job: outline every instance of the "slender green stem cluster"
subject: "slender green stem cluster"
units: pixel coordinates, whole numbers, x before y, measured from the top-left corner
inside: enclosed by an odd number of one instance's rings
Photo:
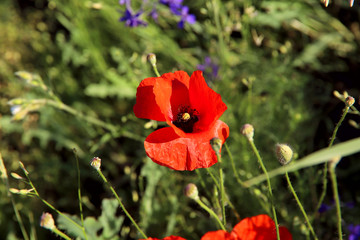
[[[267,171],[260,155],[255,145],[253,140],[248,139],[252,149],[255,154],[262,169],[266,177],[269,191],[269,195],[271,202],[272,207],[271,207],[276,229],[277,240],[280,240],[279,226],[278,225],[277,216],[274,204],[273,197],[272,189],[270,179]]]
[[[339,240],[341,240],[343,239],[342,228],[342,221],[341,212],[340,201],[338,192],[338,188],[336,175],[335,171],[336,165],[340,159],[340,158],[337,160],[332,161],[334,162],[330,162],[330,166],[329,170],[330,176],[332,183],[333,195],[334,195],[336,210],[337,216],[338,230]]]
[[[291,181],[289,177],[288,173],[287,171],[285,175],[288,183],[289,188],[295,199],[305,219],[309,229],[315,240],[317,240],[318,239],[309,219],[307,214],[301,202],[298,197],[296,192],[295,191],[292,185]]]
[[[3,180],[5,183],[6,188],[12,204],[15,214],[17,220],[21,231],[23,236],[24,240],[29,240],[29,237],[26,230],[19,212],[14,199],[11,192],[10,193],[10,189],[7,172],[4,163],[0,152],[0,176]]]
[[[226,225],[226,221],[225,204],[225,195],[224,184],[223,171],[221,163],[222,163],[220,154],[217,151],[217,156],[219,164],[219,171],[220,189],[221,200],[222,214],[224,227]]]
[[[139,232],[144,238],[148,238],[144,232],[141,229],[132,217],[123,204],[121,200],[115,190],[111,185],[110,183],[103,174],[100,167],[96,168],[95,168],[100,176],[104,182],[109,188],[116,198],[120,206],[126,215],[130,220]]]
[[[78,189],[78,191],[79,207],[80,211],[81,223],[82,229],[85,239],[86,240],[88,239],[87,236],[85,229],[84,223],[83,210],[82,205],[81,188],[80,173],[79,162],[78,157],[76,153],[76,149],[74,148],[73,150],[75,155],[77,171]]]
[[[206,211],[213,217],[214,217],[221,228],[221,229],[226,231],[226,229],[224,225],[219,218],[215,212],[204,204],[200,199],[200,198],[194,200],[201,206],[199,207],[201,207]]]

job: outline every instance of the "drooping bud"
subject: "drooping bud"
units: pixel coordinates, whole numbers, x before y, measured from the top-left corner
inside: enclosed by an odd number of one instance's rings
[[[49,213],[43,213],[40,220],[40,226],[50,230],[52,230],[56,228],[54,220],[51,214]]]
[[[101,164],[101,159],[98,157],[94,157],[91,162],[91,166],[98,171],[100,170]]]
[[[191,183],[190,183],[185,187],[184,192],[184,194],[188,197],[194,200],[195,200],[199,199],[198,192],[198,190],[195,184]]]
[[[151,53],[147,55],[147,59],[154,68],[156,65],[156,61],[157,63],[156,59],[156,55],[153,53]]]
[[[276,144],[276,155],[281,165],[287,165],[292,159],[293,155],[293,151],[289,145],[285,144]]]
[[[242,134],[247,137],[247,138],[249,141],[253,141],[254,131],[254,127],[250,124],[245,124],[241,129],[241,134]]]
[[[216,137],[215,137],[210,140],[210,144],[212,148],[216,153],[216,154],[220,154],[220,152],[222,144],[222,140]]]
[[[350,107],[355,103],[355,99],[353,97],[349,96],[345,99],[345,103],[347,107]]]

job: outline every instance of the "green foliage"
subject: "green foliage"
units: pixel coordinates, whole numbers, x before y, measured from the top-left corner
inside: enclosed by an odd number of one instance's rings
[[[86,234],[88,239],[113,239],[111,240],[120,239],[118,233],[122,225],[124,220],[124,216],[116,216],[117,208],[118,210],[119,205],[116,199],[103,199],[102,204],[102,211],[101,216],[97,219],[93,217],[86,217],[84,220],[84,226],[86,230]],[[59,228],[64,230],[70,235],[77,237],[85,238],[82,230],[59,214],[57,221]],[[76,216],[67,216],[69,217],[80,225],[81,225],[80,219]],[[97,233],[101,231],[100,235]]]

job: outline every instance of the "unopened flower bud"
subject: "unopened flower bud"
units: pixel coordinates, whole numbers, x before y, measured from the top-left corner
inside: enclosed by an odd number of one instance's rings
[[[153,53],[151,53],[147,55],[147,59],[153,67],[156,66],[156,55]]]
[[[241,134],[242,134],[247,137],[247,138],[249,141],[253,141],[254,131],[254,127],[250,124],[245,124],[241,129]]]
[[[15,179],[20,180],[24,179],[22,178],[24,177],[22,177],[18,174],[14,172],[13,171],[10,175]]]
[[[54,230],[52,229],[56,228],[54,220],[51,214],[49,213],[43,213],[40,220],[40,226],[50,230]]]
[[[94,157],[91,162],[91,166],[98,171],[100,170],[101,164],[101,159],[98,157]]]
[[[276,155],[281,165],[287,165],[292,159],[293,155],[293,151],[290,146],[289,146],[285,144],[276,144]]]
[[[198,190],[195,184],[191,183],[189,183],[185,188],[184,193],[186,196],[194,200],[195,200],[199,199],[198,192]]]
[[[355,103],[355,99],[353,97],[349,96],[345,99],[345,103],[347,107],[350,107]]]
[[[216,153],[216,154],[220,154],[220,152],[222,144],[222,140],[216,137],[215,137],[210,140],[210,144],[212,148]]]
[[[19,162],[20,168],[23,170],[26,175],[30,174],[29,173],[25,168],[24,164],[20,161]]]

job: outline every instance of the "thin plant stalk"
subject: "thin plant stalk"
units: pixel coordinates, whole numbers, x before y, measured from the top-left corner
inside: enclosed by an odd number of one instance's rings
[[[226,222],[225,205],[225,198],[224,181],[223,174],[222,163],[221,156],[218,151],[217,154],[216,152],[219,164],[219,176],[220,188],[221,202],[222,212],[223,222],[224,226],[226,226]]]
[[[330,162],[330,164],[329,171],[332,184],[332,186],[335,202],[337,216],[338,234],[339,240],[341,240],[343,239],[342,228],[342,223],[341,212],[340,201],[338,192],[338,188],[336,175],[335,171],[336,165],[337,162]]]
[[[71,238],[57,228],[55,226],[55,228],[50,231],[52,231],[56,234],[64,239],[69,240],[71,240]]]
[[[209,168],[206,168],[206,170],[214,182],[216,186],[220,191],[221,189],[221,188],[219,184],[214,175]]]
[[[126,209],[118,195],[115,190],[111,185],[103,174],[99,167],[98,169],[96,169],[100,176],[106,184],[107,184],[111,191],[113,193],[122,209],[127,216],[139,232],[146,240],[148,238],[144,232],[141,229],[135,221],[130,214]]]
[[[229,156],[232,167],[235,177],[240,184],[243,185],[243,181],[240,178],[236,169],[233,157],[229,148],[226,142],[225,141],[224,145],[228,154],[228,156]]]
[[[327,180],[328,165],[327,161],[324,165],[324,167],[323,172],[324,172],[322,180],[323,184],[323,189],[319,199],[319,201],[316,208],[316,213],[320,208],[326,195],[327,187]],[[332,136],[329,143],[328,148],[332,147],[333,144],[336,137],[337,133],[338,130],[345,118],[349,110],[349,108],[350,107],[346,106],[343,111],[343,113],[339,121],[336,125],[333,132]]]
[[[295,199],[306,221],[309,229],[313,236],[315,240],[319,240],[318,239],[311,224],[307,215],[293,187],[291,181],[289,177],[289,176],[287,171],[285,175],[289,186],[289,188]]]
[[[76,149],[74,148],[73,150],[75,155],[76,163],[77,172],[78,188],[78,192],[79,206],[81,222],[82,229],[84,236],[86,240],[88,239],[87,236],[84,224],[83,210],[82,205],[81,187],[80,174],[79,162],[78,157],[76,153]]]
[[[221,229],[226,231],[226,228],[225,227],[215,212],[204,204],[200,199],[201,198],[198,198],[194,200],[205,210],[213,217],[214,217],[221,228]]]
[[[29,240],[29,237],[26,230],[22,220],[21,216],[17,207],[13,196],[9,189],[10,189],[10,184],[9,186],[7,171],[4,164],[1,154],[0,152],[0,175],[4,182],[5,182],[6,188],[12,204],[15,214],[17,220],[22,234],[24,239],[25,240]]]
[[[33,194],[37,197],[46,205],[54,211],[66,219],[70,222],[75,226],[79,228],[80,229],[82,229],[82,226],[81,226],[73,220],[54,207],[54,206],[41,197],[31,180],[29,176],[28,172],[24,167],[22,163],[20,161],[20,165],[28,181],[28,183],[32,188],[34,192]]]
[[[277,240],[280,240],[279,228],[277,218],[276,212],[273,199],[273,195],[271,185],[270,179],[267,171],[260,155],[253,141],[248,139],[253,151],[255,154],[262,169],[266,177],[269,191],[269,195],[271,202],[271,207],[276,229]]]

